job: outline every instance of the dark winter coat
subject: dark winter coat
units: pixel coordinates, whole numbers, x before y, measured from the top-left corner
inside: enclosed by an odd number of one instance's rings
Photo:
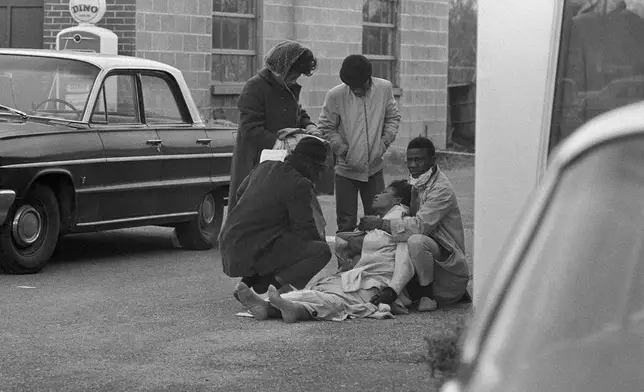
[[[294,85],[287,88],[285,84],[277,79],[270,70],[265,68],[247,82],[239,98],[237,103],[240,114],[239,126],[235,146],[231,171],[231,179],[229,197],[229,211],[233,209],[237,203],[236,190],[255,165],[259,162],[262,149],[272,149],[277,139],[277,132],[284,128],[304,128],[313,123],[306,111],[302,109],[299,100],[301,86]]]
[[[242,277],[267,274],[285,267],[284,262],[288,260],[289,253],[304,246],[310,241],[320,241],[320,236],[314,220],[312,204],[313,192],[313,184],[293,168],[290,163],[278,161],[265,161],[258,165],[239,187],[237,207],[230,211],[221,231],[220,240],[220,249],[224,274],[233,277]]]

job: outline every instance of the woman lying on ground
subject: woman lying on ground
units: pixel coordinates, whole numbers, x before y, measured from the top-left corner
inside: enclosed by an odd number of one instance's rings
[[[383,318],[392,317],[392,313],[407,313],[403,296],[399,297],[391,306],[383,304],[375,305],[372,301],[379,290],[388,286],[393,288],[398,295],[415,272],[409,258],[406,242],[400,243],[394,242],[391,235],[376,228],[365,235],[360,261],[349,271],[336,273],[317,282],[308,289],[291,291],[280,295],[276,286],[270,286],[268,292],[268,301],[264,300],[244,284],[238,284],[236,292],[237,298],[257,320],[282,317],[285,322],[291,323],[302,320],[329,320],[338,321],[350,318]],[[373,208],[386,219],[399,219],[408,214],[411,195],[411,186],[405,181],[394,181],[380,194],[374,198]],[[406,271],[396,276],[397,283],[392,281],[395,266],[400,271]]]

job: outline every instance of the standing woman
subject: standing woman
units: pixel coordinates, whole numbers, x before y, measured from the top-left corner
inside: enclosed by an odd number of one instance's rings
[[[230,212],[237,204],[237,189],[244,179],[259,162],[262,149],[272,149],[278,139],[284,139],[288,134],[287,128],[305,128],[309,133],[316,132],[317,128],[299,102],[301,87],[296,80],[302,75],[311,76],[317,65],[317,60],[309,49],[295,41],[282,41],[270,50],[266,58],[264,68],[246,83],[238,100],[237,105],[240,112],[240,119],[232,163],[231,177],[228,207]]]

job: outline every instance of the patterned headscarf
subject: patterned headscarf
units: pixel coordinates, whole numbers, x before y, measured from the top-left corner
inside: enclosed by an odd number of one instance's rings
[[[284,80],[289,70],[301,55],[308,49],[298,42],[287,40],[279,43],[269,51],[266,57],[265,64],[267,68],[278,75]]]

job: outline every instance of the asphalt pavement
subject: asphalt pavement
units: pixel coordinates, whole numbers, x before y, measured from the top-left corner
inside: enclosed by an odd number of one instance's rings
[[[218,251],[186,251],[174,248],[170,229],[148,227],[144,228],[72,236],[65,238],[54,260],[39,274],[18,276],[0,275],[0,391],[336,391],[348,389],[363,391],[433,391],[437,387],[424,360],[426,349],[424,337],[442,332],[463,315],[468,309],[452,309],[429,314],[414,313],[389,320],[354,320],[343,322],[307,322],[288,324],[275,320],[260,322],[234,315],[243,310],[230,294],[236,281],[223,275]],[[333,220],[332,203],[329,197],[322,202],[328,220]],[[332,273],[337,266],[333,260],[320,275]],[[463,175],[463,190],[470,187],[467,175]],[[329,234],[334,231],[334,223],[330,222]]]

